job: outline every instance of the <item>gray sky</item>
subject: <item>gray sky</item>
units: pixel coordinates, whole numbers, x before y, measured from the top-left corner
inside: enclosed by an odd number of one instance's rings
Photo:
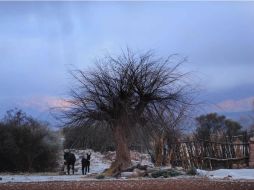
[[[180,67],[185,71],[193,71],[195,77],[195,83],[199,84],[201,88],[200,99],[205,101],[209,111],[230,112],[241,112],[251,110],[251,103],[254,97],[254,2],[0,2],[0,117],[8,109],[19,107],[40,118],[47,114],[49,107],[61,104],[60,98],[67,94],[71,81],[67,71],[72,65],[78,68],[85,68],[92,67],[94,60],[108,52],[115,54],[127,46],[138,51],[153,49],[160,56],[165,56],[175,53],[188,57],[188,61]]]

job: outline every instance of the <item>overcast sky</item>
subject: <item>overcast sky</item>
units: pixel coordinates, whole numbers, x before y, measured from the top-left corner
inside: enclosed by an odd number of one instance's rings
[[[102,56],[106,53],[118,53],[121,48],[129,47],[138,51],[154,49],[157,55],[166,56],[175,53],[188,57],[188,61],[180,67],[185,71],[192,71],[195,75],[194,79],[201,89],[200,96],[212,112],[215,108],[220,112],[241,112],[251,110],[251,103],[254,97],[254,2],[109,2],[0,2],[0,117],[8,109],[16,107],[24,109],[39,118],[48,112],[48,107],[60,104],[59,99],[67,94],[71,82],[68,70],[72,65],[78,68],[87,68],[92,66],[95,59]]]

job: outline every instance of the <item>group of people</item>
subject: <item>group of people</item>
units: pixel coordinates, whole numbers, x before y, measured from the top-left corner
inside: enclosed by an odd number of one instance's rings
[[[72,169],[72,173],[74,174],[74,167],[76,160],[76,158],[74,154],[70,152],[65,152],[64,154],[64,158],[65,162],[64,163],[67,167],[67,172],[69,176],[70,172],[70,169]],[[87,156],[83,156],[81,160],[82,170],[82,174],[85,175],[90,172],[90,166],[91,152],[90,152],[85,155]]]

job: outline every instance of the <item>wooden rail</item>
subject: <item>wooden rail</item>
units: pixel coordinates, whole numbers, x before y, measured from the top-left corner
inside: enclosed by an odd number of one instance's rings
[[[231,168],[235,164],[248,164],[249,154],[249,142],[242,142],[238,139],[237,141],[233,142],[227,141],[229,142],[220,142],[203,140],[193,141],[185,141],[176,143],[171,145],[171,164],[175,166],[181,166],[185,168],[195,167],[200,168],[210,168],[210,169],[222,167]]]

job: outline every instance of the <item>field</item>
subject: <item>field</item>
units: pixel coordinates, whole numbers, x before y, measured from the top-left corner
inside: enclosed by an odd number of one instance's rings
[[[125,190],[129,189],[142,190],[204,190],[254,190],[254,180],[212,180],[205,178],[191,178],[189,179],[146,179],[124,180],[97,180],[73,181],[65,182],[61,181],[55,182],[42,182],[20,183],[8,183],[0,184],[0,190],[19,190],[23,189],[36,190],[69,190],[69,189],[76,190],[86,189],[87,190],[114,190],[118,189]]]
[[[60,175],[57,173],[24,173],[16,174],[0,173],[1,180],[0,181],[0,190],[43,190],[66,190],[70,189],[75,190],[79,190],[83,189],[90,190],[110,190],[119,189],[123,190],[127,189],[142,190],[168,190],[166,189],[175,190],[228,190],[254,190],[254,169],[223,169],[211,171],[197,170],[197,175],[195,176],[181,175],[176,177],[164,178],[152,178],[146,177],[129,178],[123,176],[117,179],[115,178],[107,178],[99,180],[94,178],[110,165],[112,159],[114,159],[114,153],[110,152],[105,155],[92,151],[91,170],[89,174],[85,176],[81,175],[80,160],[81,155],[84,154],[84,150],[73,150],[77,158],[77,162],[75,167],[77,170],[74,175]],[[131,152],[133,163],[138,163],[142,156],[142,163],[147,164],[151,164],[147,156],[136,152]]]

